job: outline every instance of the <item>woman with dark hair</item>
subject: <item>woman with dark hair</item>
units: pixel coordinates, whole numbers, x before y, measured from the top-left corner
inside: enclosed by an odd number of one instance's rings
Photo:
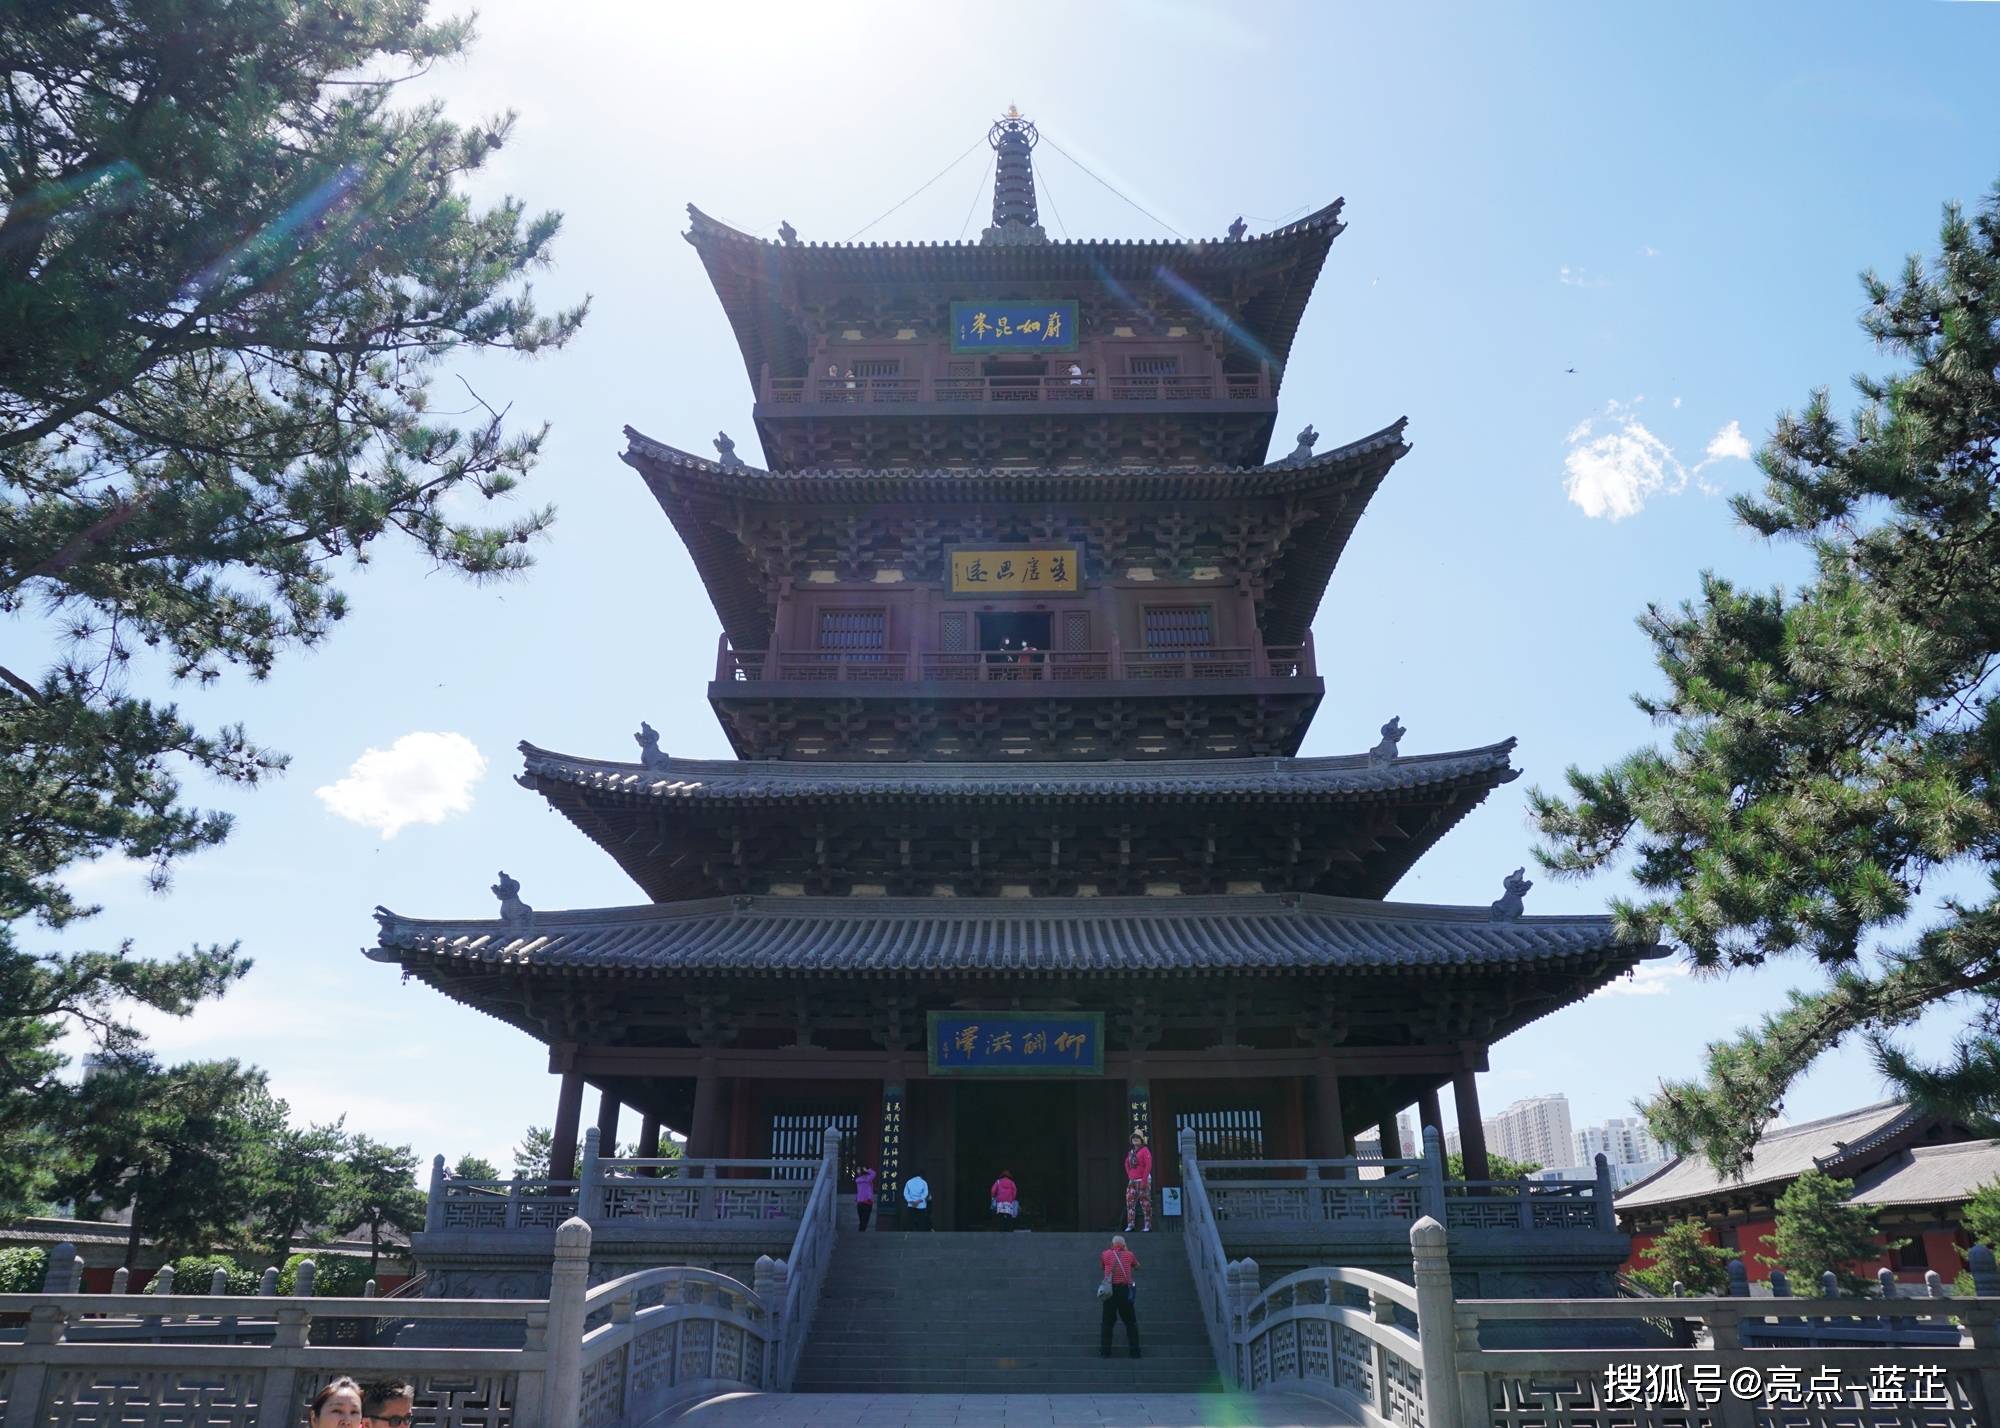
[[[1133,1232],[1135,1215],[1143,1215],[1143,1233],[1152,1231],[1152,1216],[1151,1201],[1153,1160],[1143,1131],[1134,1130],[1130,1138],[1130,1148],[1124,1159],[1126,1189],[1124,1231]]]
[[[332,1379],[317,1392],[309,1402],[307,1422],[310,1428],[359,1428],[363,1420],[363,1393],[359,1384],[351,1377],[343,1375]]]

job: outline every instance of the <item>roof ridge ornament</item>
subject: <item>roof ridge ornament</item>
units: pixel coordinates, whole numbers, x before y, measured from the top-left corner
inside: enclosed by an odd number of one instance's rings
[[[992,225],[981,232],[981,245],[1016,245],[1048,242],[1046,231],[1039,225],[1031,154],[1040,137],[1035,125],[1013,105],[990,128],[986,139],[996,152],[992,217]]]
[[[1228,241],[1233,243],[1243,241],[1247,229],[1247,225],[1242,215],[1238,215],[1228,227]]]
[[[510,929],[525,930],[533,926],[534,909],[519,898],[520,883],[502,870],[498,874],[498,882],[490,888],[500,903],[500,922]]]
[[[747,469],[746,463],[736,454],[736,445],[726,432],[719,431],[713,443],[718,453],[718,464],[725,470],[740,470]]]
[[[786,220],[781,220],[778,231],[782,244],[787,247],[798,246],[797,230]]]
[[[1518,867],[1503,880],[1504,895],[1490,905],[1490,921],[1517,921],[1523,916],[1525,895],[1534,883],[1524,877],[1525,867]]]
[[[1287,457],[1283,458],[1283,463],[1296,463],[1310,460],[1313,455],[1313,449],[1320,436],[1312,424],[1308,423],[1296,436],[1297,446]]]
[[[1380,726],[1381,741],[1368,751],[1371,762],[1381,764],[1393,763],[1398,756],[1398,744],[1406,732],[1398,716],[1392,716],[1391,720]]]
[[[633,736],[641,751],[640,762],[642,767],[651,770],[666,769],[671,763],[670,757],[660,748],[660,736],[650,723],[642,720],[639,731]]]

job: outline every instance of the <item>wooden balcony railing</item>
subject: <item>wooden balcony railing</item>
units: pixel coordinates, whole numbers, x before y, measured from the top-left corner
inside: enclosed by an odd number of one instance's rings
[[[1103,401],[1180,403],[1223,400],[1238,401],[1268,400],[1268,386],[1262,374],[1225,374],[1217,376],[1116,376],[1089,378],[1010,376],[895,378],[765,378],[759,398],[773,405],[817,404],[822,406],[907,404],[916,402],[1061,404]]]
[[[944,653],[932,651],[738,651],[722,643],[716,677],[719,683],[783,682],[861,684],[995,684],[1183,680],[1306,679],[1315,675],[1310,645],[1230,647],[1168,651],[1124,651],[1120,650]]]

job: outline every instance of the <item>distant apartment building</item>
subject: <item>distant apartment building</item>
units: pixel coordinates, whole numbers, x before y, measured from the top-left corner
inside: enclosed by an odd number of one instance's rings
[[[1593,1165],[1595,1156],[1601,1153],[1613,1167],[1663,1164],[1670,1157],[1641,1117],[1608,1119],[1600,1125],[1583,1127],[1575,1133],[1575,1165]]]
[[[1520,1099],[1483,1123],[1490,1154],[1544,1166],[1563,1166],[1570,1162],[1576,1145],[1566,1096],[1561,1093]]]

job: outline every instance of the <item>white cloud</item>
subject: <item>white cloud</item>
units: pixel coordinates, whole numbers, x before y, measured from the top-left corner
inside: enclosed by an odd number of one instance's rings
[[[1676,394],[1671,400],[1671,404],[1672,408],[1678,410],[1682,404],[1682,398]]]
[[[1742,432],[1738,421],[1732,420],[1711,439],[1705,450],[1706,463],[1725,459],[1750,460],[1752,453],[1750,443]]]
[[[1717,460],[1748,459],[1751,449],[1737,422],[1732,420],[1709,441],[1702,461],[1690,468],[1682,463],[1671,446],[1637,419],[1632,410],[1643,398],[1635,398],[1632,403],[1610,402],[1602,419],[1616,428],[1597,435],[1597,417],[1580,422],[1565,435],[1565,493],[1589,518],[1616,521],[1638,514],[1652,497],[1678,494]],[[1710,495],[1716,489],[1703,480],[1699,488]]]
[[[1583,287],[1602,287],[1608,285],[1608,280],[1583,267],[1564,264],[1559,267],[1558,280],[1564,285]]]
[[[1649,245],[1641,245],[1638,253],[1642,256],[1651,259],[1659,256],[1658,250]]]
[[[345,819],[375,829],[386,840],[410,824],[437,824],[471,809],[475,786],[485,774],[488,762],[471,741],[457,733],[413,732],[399,737],[387,750],[369,748],[352,765],[344,778],[314,791],[329,811]]]
[[[1666,995],[1680,980],[1688,977],[1689,967],[1684,961],[1675,960],[1640,965],[1626,976],[1605,985],[1592,994],[1592,998],[1613,997],[1653,997]]]

